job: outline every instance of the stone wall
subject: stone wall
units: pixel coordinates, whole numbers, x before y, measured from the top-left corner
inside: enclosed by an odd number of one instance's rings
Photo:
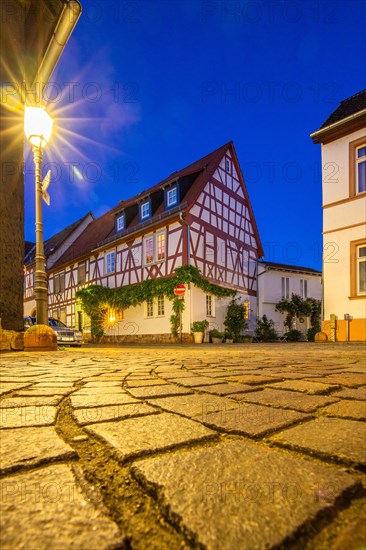
[[[107,336],[103,336],[100,341],[101,343],[136,344],[175,344],[180,343],[180,338],[177,339],[169,333],[163,334],[144,334]],[[193,341],[192,335],[188,333],[182,333],[182,339],[183,343],[192,343]]]

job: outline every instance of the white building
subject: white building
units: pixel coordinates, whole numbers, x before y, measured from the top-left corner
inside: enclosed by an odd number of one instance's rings
[[[324,314],[323,329],[331,340],[366,341],[366,89],[344,100],[317,131],[311,134],[314,143],[321,143],[323,199],[323,262]]]
[[[318,300],[322,300],[322,282],[321,284],[322,273],[314,269],[310,268],[272,262],[260,261],[258,264],[258,278],[257,282],[258,300],[258,317],[260,318],[264,315],[275,323],[276,332],[281,336],[285,331],[284,323],[285,319],[285,315],[275,310],[276,304],[283,299],[291,299],[291,294],[298,294],[302,299],[313,298]],[[307,330],[310,326],[308,317],[304,319],[296,319],[294,327],[305,334]]]

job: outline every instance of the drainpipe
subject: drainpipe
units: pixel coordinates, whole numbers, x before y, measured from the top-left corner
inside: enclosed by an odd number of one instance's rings
[[[51,39],[49,43],[45,54],[42,60],[33,84],[33,86],[40,85],[40,92],[41,94],[57,64],[82,12],[82,7],[78,0],[69,0],[64,6]]]
[[[259,289],[258,278],[262,275],[266,273],[271,270],[271,268],[267,266],[265,266],[264,271],[260,273],[259,274],[259,269],[258,269],[260,264],[258,259],[257,258],[256,273],[256,286],[257,302],[256,313],[257,321],[259,318]]]
[[[189,266],[190,264],[190,225],[184,220],[183,216],[184,212],[180,212],[179,214],[179,218],[182,224],[186,226],[187,228],[187,262]],[[190,329],[192,320],[191,311],[192,313],[192,290],[190,282],[189,285],[189,314],[188,329],[188,333],[190,333]]]

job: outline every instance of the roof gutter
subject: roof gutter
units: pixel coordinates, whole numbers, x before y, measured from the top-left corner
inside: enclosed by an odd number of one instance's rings
[[[325,134],[332,130],[336,129],[349,122],[356,119],[366,115],[366,109],[360,111],[343,119],[327,126],[316,131],[310,134],[310,136],[315,144],[321,142],[321,137]]]
[[[64,6],[53,34],[42,60],[33,83],[33,86],[40,86],[39,92],[42,93],[60,58],[67,43],[74,29],[81,14],[82,10],[81,3],[77,0],[68,0]]]

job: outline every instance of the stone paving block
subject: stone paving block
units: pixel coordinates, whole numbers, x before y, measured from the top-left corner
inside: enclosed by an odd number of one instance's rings
[[[340,391],[334,393],[333,396],[336,397],[360,400],[366,400],[366,386],[365,386],[354,389],[348,389]]]
[[[70,399],[73,408],[81,408],[98,407],[108,405],[120,405],[132,403],[137,403],[138,400],[130,396],[126,393],[106,394],[102,394],[95,393],[88,395],[82,394],[72,395]]]
[[[82,409],[77,409],[73,411],[73,416],[79,425],[84,425],[107,421],[144,415],[157,413],[160,412],[148,405],[138,402],[132,404],[114,405],[99,407],[94,407]]]
[[[321,410],[321,413],[326,415],[346,418],[362,420],[366,420],[366,402],[354,400],[342,400],[337,403],[328,406]]]
[[[15,390],[19,390],[31,385],[28,383],[1,383],[0,386],[0,395],[6,394],[7,393],[12,392]]]
[[[335,390],[340,387],[338,385],[328,384],[324,383],[305,380],[294,380],[288,381],[273,383],[268,384],[269,387],[276,389],[284,389],[302,392],[307,393],[311,395],[328,393],[330,391]]]
[[[26,466],[36,466],[46,462],[70,459],[77,456],[76,452],[59,437],[53,427],[39,427],[31,428],[17,428],[2,431],[0,437],[0,473],[3,474],[20,468]]]
[[[43,397],[59,395],[61,397],[69,394],[77,389],[73,387],[67,387],[69,388],[64,387],[42,388],[35,388],[33,387],[28,389],[20,391],[15,392],[13,396],[20,397],[32,397],[38,396]]]
[[[134,388],[153,386],[164,385],[168,384],[168,382],[160,379],[159,378],[151,379],[135,379],[131,380],[129,377],[125,385],[126,388]]]
[[[161,398],[148,401],[151,404],[166,410],[187,416],[193,418],[196,416],[206,415],[210,412],[233,409],[237,408],[237,403],[234,401],[226,398],[213,395],[191,394],[191,395]]]
[[[290,428],[278,434],[272,435],[271,440],[298,449],[303,449],[316,455],[335,458],[357,465],[366,465],[366,428],[364,423],[353,420],[325,417],[320,417],[319,419],[310,421],[304,424]]]
[[[340,373],[338,374],[334,374],[324,377],[323,380],[326,383],[341,385],[346,387],[355,388],[360,386],[365,385],[366,379],[365,374],[348,374]]]
[[[77,390],[74,395],[78,395],[79,396],[84,395],[88,396],[97,395],[126,395],[127,392],[120,386],[92,387],[87,387],[83,386]]]
[[[292,410],[268,407],[260,405],[245,403],[237,403],[235,408],[223,410],[215,412],[208,412],[204,414],[195,416],[194,418],[208,425],[209,427],[230,433],[235,433],[258,437],[274,431],[305,419],[309,417],[307,414]]]
[[[45,426],[54,424],[56,419],[57,407],[53,406],[25,406],[18,407],[7,408],[0,408],[0,428],[18,428],[36,426]]]
[[[320,407],[336,402],[338,400],[331,397],[325,396],[303,394],[303,393],[284,390],[266,389],[260,391],[243,394],[243,399],[246,401],[270,405],[276,407],[289,408],[305,412],[309,412],[317,410]]]
[[[133,388],[129,388],[129,392],[135,397],[140,398],[152,398],[157,397],[188,394],[192,393],[192,390],[171,384],[165,384],[167,385]]]
[[[256,385],[260,385],[267,384],[273,382],[281,381],[282,378],[277,376],[265,376],[257,374],[249,375],[229,376],[225,377],[226,380],[232,381],[236,381],[243,384]]]
[[[235,441],[202,449],[138,461],[133,466],[133,472],[140,481],[155,488],[165,509],[183,523],[185,530],[196,535],[199,543],[209,550],[250,550],[278,547],[302,526],[316,517],[319,512],[333,505],[336,498],[348,491],[358,487],[358,481],[351,475],[272,449],[246,441]]]
[[[197,388],[200,392],[205,392],[220,395],[225,395],[232,394],[249,391],[253,391],[253,386],[240,384],[228,383],[218,383],[217,385],[209,386],[201,386]]]
[[[161,413],[161,414],[132,418],[120,421],[89,425],[85,429],[89,432],[98,436],[108,442],[118,453],[124,460],[136,457],[142,454],[149,453],[171,448],[186,443],[192,443],[200,440],[204,440],[216,436],[215,432],[195,422],[170,413]]]
[[[184,378],[170,379],[170,382],[179,384],[190,387],[195,387],[207,385],[215,385],[220,383],[220,381],[216,379],[203,376],[195,376],[190,378],[186,377]]]
[[[6,478],[0,481],[1,495],[0,505],[1,537],[1,550],[25,549],[23,550],[75,549],[98,548],[105,549],[121,543],[123,539],[115,523],[110,520],[99,505],[84,496],[72,473],[71,468],[67,465],[54,465],[32,472],[27,472],[16,477]]]
[[[0,408],[15,408],[29,406],[33,405],[36,406],[41,406],[56,405],[62,401],[63,397],[62,395],[57,395],[55,396],[50,396],[46,397],[38,396],[32,396],[6,397],[0,400]]]

